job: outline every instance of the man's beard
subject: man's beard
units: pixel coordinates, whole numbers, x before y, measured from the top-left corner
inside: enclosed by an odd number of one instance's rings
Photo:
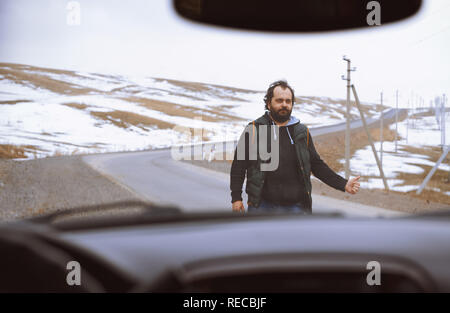
[[[271,117],[277,122],[282,123],[283,123],[289,120],[292,112],[292,108],[291,110],[287,109],[281,109],[277,111],[276,111],[272,108],[269,109]]]

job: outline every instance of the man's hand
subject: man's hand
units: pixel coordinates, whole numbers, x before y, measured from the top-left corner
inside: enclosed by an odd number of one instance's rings
[[[358,192],[360,185],[360,184],[358,181],[360,177],[361,176],[357,176],[357,177],[348,180],[348,181],[345,187],[345,191],[351,194],[355,194]]]
[[[232,211],[235,212],[245,212],[245,209],[242,201],[236,201],[232,203]]]

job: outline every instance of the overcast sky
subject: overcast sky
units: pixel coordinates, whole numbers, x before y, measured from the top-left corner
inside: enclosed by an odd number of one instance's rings
[[[357,71],[352,73],[353,80],[362,101],[377,101],[383,90],[386,104],[395,105],[395,89],[400,89],[400,105],[405,105],[409,97],[423,96],[428,106],[430,99],[445,93],[450,97],[450,2],[446,0],[427,0],[418,15],[406,21],[392,25],[360,30],[319,34],[271,34],[219,29],[193,24],[177,17],[171,6],[171,1],[161,0],[80,0],[81,12],[81,24],[76,26],[67,25],[67,0],[0,0],[0,62],[11,62],[56,68],[95,72],[170,78],[183,80],[207,82],[258,90],[265,90],[270,82],[282,78],[288,79],[298,95],[328,96],[346,98],[345,82],[340,77],[346,71],[346,63],[341,59],[344,54],[350,57]]]

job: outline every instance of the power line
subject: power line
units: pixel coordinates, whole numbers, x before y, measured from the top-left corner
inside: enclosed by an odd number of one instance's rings
[[[450,25],[449,25],[444,28],[436,32],[435,32],[428,36],[424,37],[421,39],[417,41],[413,42],[409,44],[410,46],[417,45],[437,35],[450,29]]]
[[[444,12],[444,10],[450,7],[450,4],[448,4],[438,9],[436,9],[429,14],[423,19],[426,20],[433,16],[437,14],[440,14]]]

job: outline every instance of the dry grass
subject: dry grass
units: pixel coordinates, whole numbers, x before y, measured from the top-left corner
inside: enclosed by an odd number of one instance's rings
[[[442,154],[442,149],[439,147],[433,146],[429,146],[421,148],[416,147],[412,146],[406,146],[401,149],[412,154],[420,154],[428,156],[430,160],[434,162],[437,161]],[[450,155],[447,155],[447,160],[450,156]]]
[[[431,109],[429,110],[424,112],[416,113],[410,116],[410,118],[414,118],[413,119],[422,117],[435,116],[435,113]]]
[[[105,92],[105,94],[110,95],[114,95],[118,92],[125,92],[129,94],[133,94],[140,93],[145,90],[146,93],[150,94],[154,93],[155,94],[160,94],[162,90],[163,91],[168,94],[174,96],[185,98],[187,98],[198,101],[204,101],[203,98],[197,97],[193,95],[180,92],[176,92],[172,90],[169,90],[152,87],[148,87],[148,86],[144,89],[140,86],[139,85],[131,84],[132,85],[123,86],[115,88],[107,92]],[[132,88],[136,88],[133,91]]]
[[[220,98],[235,101],[246,101],[246,100],[236,97],[228,95],[223,95],[217,94],[215,89],[220,89],[228,91],[235,93],[255,93],[255,91],[233,87],[223,86],[219,85],[202,83],[198,82],[191,82],[181,81],[170,79],[155,78],[156,80],[161,82],[166,81],[175,86],[181,87],[189,91],[193,92],[197,92],[201,93],[214,95]]]
[[[8,67],[11,68],[19,70],[30,70],[40,72],[57,74],[70,75],[75,75],[75,72],[67,70],[62,70],[49,68],[45,68],[41,67],[22,64],[12,63],[0,63],[0,68]]]
[[[315,139],[315,146],[322,159],[335,171],[340,171],[344,170],[344,165],[338,162],[341,159],[345,158],[345,140],[344,133],[340,133],[335,135]],[[450,205],[450,197],[444,194],[450,191],[449,174],[447,171],[437,170],[427,185],[427,188],[439,188],[441,192],[425,189],[420,195],[416,195],[416,190],[406,192],[407,195],[423,200],[441,203]],[[433,167],[420,164],[413,164],[424,169],[423,174],[403,173],[399,173],[396,178],[404,181],[404,183],[397,186],[408,185],[414,185],[419,186]],[[438,147],[428,147],[420,148],[403,146],[402,150],[414,154],[420,154],[429,156],[429,161],[436,162],[443,152]],[[358,150],[366,147],[369,143],[367,136],[364,131],[352,131],[350,151],[352,156]],[[395,137],[395,131],[385,128],[383,132],[383,139],[386,141],[394,141]],[[377,142],[380,137],[380,128],[374,128],[370,130],[372,138]],[[380,178],[377,176],[361,176],[365,179],[374,178]],[[391,193],[400,194],[406,194],[402,192],[390,191]]]
[[[411,196],[423,199],[433,199],[433,201],[448,204],[450,205],[450,197],[444,193],[446,192],[450,192],[450,183],[449,179],[450,177],[449,172],[439,169],[433,174],[433,175],[420,195],[417,195],[415,190],[407,192]],[[432,166],[420,164],[413,164],[416,166],[420,167],[424,170],[421,174],[401,173],[396,177],[399,179],[404,180],[404,183],[398,186],[409,185],[420,185],[431,170]],[[419,154],[428,156],[430,161],[437,162],[442,154],[441,148],[437,147],[425,147],[421,149],[416,147],[407,146],[401,149],[412,154]],[[450,157],[448,154],[446,158],[443,162],[448,164]],[[436,187],[441,192],[430,190]]]
[[[13,105],[18,103],[31,102],[33,101],[30,100],[21,99],[17,100],[13,100],[5,101],[0,101],[0,105]]]
[[[28,157],[24,154],[27,152],[32,152],[37,150],[38,149],[34,146],[30,145],[20,145],[4,144],[0,144],[0,159],[11,159],[26,158]]]
[[[217,109],[204,109],[191,106],[181,105],[165,101],[136,97],[123,97],[119,99],[131,102],[135,102],[148,109],[158,111],[171,116],[178,116],[192,119],[198,117],[205,121],[211,122],[224,121],[238,121],[243,119],[229,114],[225,112],[221,108]],[[128,120],[133,115],[135,117],[140,116],[144,125],[149,125],[150,118],[130,112],[128,116],[122,113],[114,113],[116,118],[120,118],[119,115],[123,116]],[[63,105],[80,110],[83,110],[91,106],[81,103],[62,103]],[[133,117],[133,126],[137,122]],[[156,119],[152,119],[154,122],[159,121]],[[161,120],[157,124],[163,123]],[[125,111],[116,111],[119,112],[127,112]],[[120,123],[115,125],[120,126]]]
[[[318,97],[310,96],[306,97],[302,96],[300,97],[296,97],[296,103],[303,105],[314,105],[320,108],[319,114],[331,113],[336,112],[345,116],[346,114],[346,99],[334,99],[330,98],[322,99]],[[374,110],[378,112],[387,108],[378,104],[374,105],[369,105],[361,104],[361,108],[366,117],[371,117]],[[356,107],[356,101],[349,101],[352,108]],[[360,118],[360,115],[352,113],[351,112],[352,118]],[[332,116],[330,117],[333,118],[340,119],[340,117]],[[332,107],[327,104],[337,105]]]
[[[176,125],[172,123],[167,122],[130,112],[124,111],[115,110],[117,111],[103,112],[90,112],[90,114],[97,118],[113,123],[115,126],[120,127],[125,129],[131,126],[138,127],[145,131],[149,130],[145,127],[156,127],[160,129],[173,129]],[[191,134],[193,136],[198,133],[202,133],[202,140],[209,140],[210,131],[204,129],[192,128],[186,128]]]
[[[208,109],[200,108],[172,103],[170,102],[151,99],[135,97],[128,97],[126,98],[122,98],[123,100],[137,103],[146,108],[159,111],[168,115],[184,117],[192,119],[196,117],[201,117],[205,121],[211,122],[224,121],[234,121],[243,120],[243,119],[226,113],[218,109]]]
[[[3,159],[25,158],[25,150],[23,147],[14,145],[6,144],[1,144],[0,147],[0,158]]]
[[[345,158],[345,136],[343,132],[333,135],[327,135],[326,137],[314,139],[314,142],[316,149],[324,161],[335,171],[340,171],[344,169],[344,165],[338,162],[339,160]],[[369,143],[369,141],[366,132],[363,130],[356,131],[354,129],[351,133],[350,154],[354,155],[356,151],[365,148]],[[385,127],[383,131],[383,141],[395,141],[395,131]],[[370,128],[370,135],[374,141],[379,141],[380,135],[380,128]]]
[[[89,107],[90,106],[85,104],[79,103],[60,103],[63,105],[73,108],[81,110],[83,110]]]
[[[115,110],[116,111],[104,112],[90,112],[90,114],[96,118],[113,123],[114,125],[125,129],[131,126],[135,126],[140,128],[144,130],[148,130],[144,127],[151,127],[155,126],[161,129],[166,129],[175,127],[175,124],[170,123],[131,112]]]
[[[47,76],[36,74],[36,72],[51,73],[59,74],[76,75],[74,72],[49,69],[45,69],[37,67],[17,64],[4,63],[0,63],[0,74],[6,78],[18,84],[25,85],[30,85],[34,87],[46,89],[59,94],[76,95],[80,95],[95,91],[97,90],[89,88],[79,88],[77,85],[53,79]],[[31,69],[35,73],[28,73],[23,71]]]

